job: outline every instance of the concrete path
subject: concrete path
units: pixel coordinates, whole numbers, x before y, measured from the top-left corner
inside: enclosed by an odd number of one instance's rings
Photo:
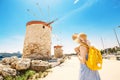
[[[79,63],[79,59],[78,61],[77,57],[73,57],[69,60],[66,60],[64,63],[59,66],[56,67],[52,69],[52,72],[48,74],[48,76],[42,79],[39,80],[79,80],[79,67],[80,69]],[[120,80],[120,61],[112,60],[104,60],[103,67],[103,69],[98,72],[100,72],[101,80]]]

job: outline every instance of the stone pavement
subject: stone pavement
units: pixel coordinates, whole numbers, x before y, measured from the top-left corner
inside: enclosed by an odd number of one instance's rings
[[[59,66],[56,67],[51,70],[53,71],[49,73],[48,76],[42,79],[39,80],[79,80],[79,68],[80,68],[79,64],[79,60],[77,59],[78,58],[73,56],[70,60],[66,60],[64,63]],[[120,80],[120,61],[112,60],[104,60],[103,65],[103,69],[98,72],[100,72],[101,80]]]

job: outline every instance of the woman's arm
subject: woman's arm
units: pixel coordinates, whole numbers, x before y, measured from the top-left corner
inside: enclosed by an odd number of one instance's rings
[[[85,64],[86,60],[86,57],[87,51],[86,47],[82,46],[80,46],[79,50],[80,48],[80,55],[78,55],[78,57],[81,62],[81,63]]]

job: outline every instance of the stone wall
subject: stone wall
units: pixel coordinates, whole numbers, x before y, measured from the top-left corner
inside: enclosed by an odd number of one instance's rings
[[[32,22],[28,22],[26,26],[26,34],[24,44],[23,54],[23,58],[40,59],[49,59],[51,54],[51,28],[48,24],[47,26],[47,23],[40,21],[30,21]]]

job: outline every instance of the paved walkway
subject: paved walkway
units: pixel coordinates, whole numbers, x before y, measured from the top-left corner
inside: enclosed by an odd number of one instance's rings
[[[79,77],[79,66],[80,68],[79,63],[79,59],[78,61],[77,57],[73,57],[69,60],[65,61],[66,62],[57,67],[53,68],[51,73],[47,74],[49,75],[43,79],[39,79],[42,80],[80,80],[78,79]],[[112,60],[104,60],[103,67],[103,69],[98,72],[100,72],[101,80],[120,80],[120,61]]]

